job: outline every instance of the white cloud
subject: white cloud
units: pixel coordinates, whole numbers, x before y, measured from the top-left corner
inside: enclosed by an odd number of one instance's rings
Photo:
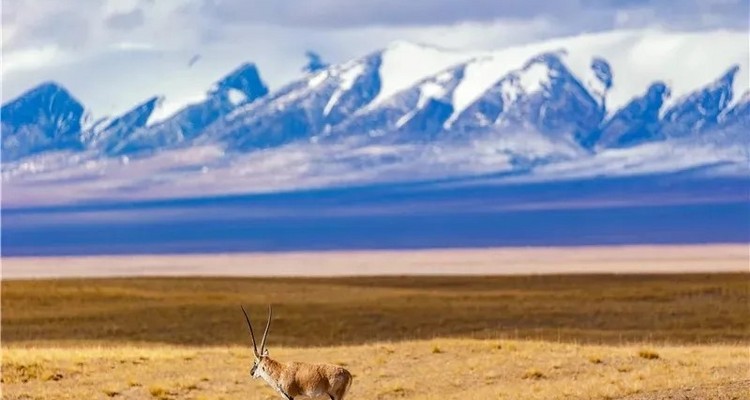
[[[17,50],[3,53],[1,69],[4,76],[15,71],[31,71],[46,68],[57,65],[65,58],[60,49],[53,45],[49,45],[42,47]]]
[[[153,44],[149,43],[141,42],[124,41],[113,44],[111,48],[115,50],[122,50],[126,51],[131,50],[142,50],[140,51],[156,50]]]

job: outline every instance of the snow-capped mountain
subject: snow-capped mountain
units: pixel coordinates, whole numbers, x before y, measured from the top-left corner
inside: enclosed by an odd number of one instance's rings
[[[81,126],[84,115],[84,108],[64,87],[48,81],[32,89],[22,96],[0,107],[0,120],[2,131],[2,156],[3,162],[14,160],[46,151],[63,150],[81,150],[85,147],[82,138]]]
[[[308,139],[330,127],[340,123],[374,98],[380,90],[378,71],[380,64],[380,57],[376,54],[360,60],[331,67],[308,76],[285,87],[254,104],[246,105],[235,110],[224,119],[209,127],[202,141],[217,140],[231,149],[242,151],[274,147],[300,139]]]
[[[605,111],[601,98],[595,99],[601,94],[593,94],[585,88],[583,82],[572,73],[561,59],[561,54],[548,53],[535,56],[519,69],[508,73],[468,107],[453,121],[452,126],[462,131],[501,127],[507,129],[526,129],[553,136],[571,135],[570,139],[578,141],[582,146],[587,147],[590,141],[589,137],[595,135],[602,120]]]
[[[236,108],[252,102],[268,94],[268,88],[261,79],[257,68],[254,64],[248,63],[242,65],[220,80],[208,91],[206,99],[199,103],[189,105],[161,121],[152,121],[146,126],[142,126],[132,130],[131,134],[109,144],[107,154],[117,155],[135,153],[144,151],[148,152],[171,146],[178,145],[191,140],[202,134],[206,128]]]
[[[667,86],[662,82],[656,82],[649,87],[644,95],[634,98],[623,108],[619,110],[602,125],[595,141],[598,148],[607,148],[628,147],[654,140],[662,139],[659,114],[665,99],[669,94]]]
[[[500,172],[533,175],[535,170],[555,171],[555,165],[599,165],[599,161],[625,155],[638,166],[633,173],[663,170],[663,164],[675,169],[730,163],[745,172],[750,114],[748,55],[744,35],[721,32],[700,35],[631,31],[561,39],[486,53],[452,51],[400,41],[359,58],[311,72],[277,90],[268,91],[255,64],[243,64],[207,89],[205,98],[166,116],[157,112],[165,98],[158,93],[120,116],[95,119],[62,86],[48,82],[2,106],[4,183],[66,180],[99,183],[116,176],[104,186],[121,190],[168,184],[193,188],[196,194],[220,180],[234,191],[274,190],[312,182],[327,184],[430,178]],[[701,154],[688,162],[672,162],[679,152]],[[271,174],[277,184],[255,181],[258,174]],[[711,64],[693,62],[697,55]],[[603,169],[595,167],[590,175],[599,175]],[[661,53],[663,60],[650,59]]]
[[[106,153],[111,152],[113,147],[129,139],[132,134],[146,126],[153,113],[163,100],[163,97],[155,96],[138,105],[124,114],[113,119],[106,119],[99,121],[90,129],[85,131],[85,137],[84,141],[91,147],[100,149]]]
[[[717,125],[719,116],[728,110],[730,102],[734,99],[733,82],[739,70],[739,66],[732,66],[727,72],[713,83],[690,94],[676,103],[665,112],[662,124],[662,131],[666,136],[673,137],[687,136],[693,133],[709,130]]]

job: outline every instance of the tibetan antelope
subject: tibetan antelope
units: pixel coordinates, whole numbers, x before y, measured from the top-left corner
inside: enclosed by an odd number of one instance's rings
[[[349,371],[339,366],[328,364],[313,364],[297,362],[283,363],[271,358],[265,346],[268,333],[272,318],[272,309],[269,304],[269,316],[261,342],[260,351],[258,351],[250,318],[242,305],[241,308],[249,328],[255,358],[250,373],[253,378],[262,378],[286,400],[293,400],[296,396],[313,397],[328,395],[331,400],[343,400],[352,383],[352,376]]]

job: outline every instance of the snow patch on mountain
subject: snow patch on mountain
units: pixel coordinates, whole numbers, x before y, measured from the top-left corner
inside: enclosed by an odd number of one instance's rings
[[[248,96],[240,90],[236,89],[229,89],[227,92],[227,96],[229,101],[232,105],[237,106],[244,103],[248,100]]]
[[[327,116],[339,100],[341,96],[352,88],[357,78],[365,72],[364,66],[360,63],[355,63],[355,64],[343,70],[340,74],[340,82],[339,86],[330,97],[323,110],[323,114]]]
[[[550,83],[549,79],[551,74],[549,67],[543,63],[533,63],[524,71],[525,73],[520,75],[519,80],[519,88],[522,88],[524,92],[528,93],[538,91],[542,89]],[[517,93],[511,94],[509,92],[509,100],[513,102],[519,95],[518,91]]]
[[[370,107],[376,106],[401,91],[429,76],[436,74],[445,69],[477,54],[478,53],[450,51],[403,41],[396,41],[382,52],[382,64],[380,68],[381,89],[375,99],[371,102]]]
[[[166,120],[176,115],[180,111],[194,104],[199,104],[207,100],[207,95],[205,92],[189,96],[186,96],[179,98],[163,96],[164,99],[156,110],[151,114],[150,118],[147,122],[147,126],[153,126]]]
[[[312,77],[307,80],[308,85],[310,88],[314,88],[323,83],[330,76],[330,72],[327,70],[326,70],[313,74]]]

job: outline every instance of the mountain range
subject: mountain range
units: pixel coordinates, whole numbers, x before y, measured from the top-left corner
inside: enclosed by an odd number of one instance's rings
[[[169,115],[156,115],[165,95],[157,93],[118,116],[98,116],[61,84],[50,82],[40,84],[1,106],[3,184],[14,188],[10,202],[50,202],[50,188],[66,185],[68,193],[53,201],[130,197],[161,197],[268,191],[293,188],[499,174],[509,181],[609,175],[628,175],[694,169],[722,174],[747,174],[750,131],[750,94],[746,49],[725,66],[706,58],[712,68],[702,68],[694,81],[665,79],[663,73],[692,66],[688,61],[665,64],[652,78],[629,77],[629,66],[652,54],[634,52],[626,64],[615,50],[606,51],[607,43],[625,39],[605,35],[597,38],[560,40],[484,53],[452,51],[403,41],[355,59],[317,69],[277,89],[269,89],[258,66],[248,61],[207,87],[205,97]],[[702,41],[684,45],[700,55]],[[597,39],[597,47],[586,44]]]

